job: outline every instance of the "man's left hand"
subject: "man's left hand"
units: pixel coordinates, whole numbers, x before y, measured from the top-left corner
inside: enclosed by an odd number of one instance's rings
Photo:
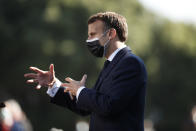
[[[63,91],[65,92],[69,92],[73,95],[76,96],[77,92],[77,91],[80,87],[85,86],[86,78],[87,80],[87,75],[86,74],[82,77],[81,81],[77,81],[72,79],[72,78],[67,77],[65,80],[70,83],[63,83],[60,85],[67,88]]]

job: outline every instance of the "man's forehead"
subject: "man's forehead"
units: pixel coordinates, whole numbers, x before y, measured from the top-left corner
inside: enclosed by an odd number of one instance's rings
[[[88,30],[91,31],[100,31],[98,30],[103,31],[104,27],[104,23],[100,20],[96,20],[96,21],[88,25]]]

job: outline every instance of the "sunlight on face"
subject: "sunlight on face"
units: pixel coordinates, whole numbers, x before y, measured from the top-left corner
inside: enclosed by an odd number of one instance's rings
[[[92,39],[98,37],[96,38],[100,38],[102,35],[104,31],[104,23],[102,21],[98,20],[88,25],[88,39]]]

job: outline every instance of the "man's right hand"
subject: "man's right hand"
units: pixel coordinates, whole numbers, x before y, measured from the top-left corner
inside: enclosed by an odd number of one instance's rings
[[[38,85],[37,84],[36,89],[40,89],[43,86],[51,87],[55,82],[56,77],[55,79],[55,77],[54,66],[55,65],[51,64],[49,70],[50,71],[44,71],[39,69],[35,67],[30,67],[30,70],[34,71],[36,73],[30,73],[24,74],[24,77],[29,78],[31,79],[27,80],[27,83],[37,83]]]

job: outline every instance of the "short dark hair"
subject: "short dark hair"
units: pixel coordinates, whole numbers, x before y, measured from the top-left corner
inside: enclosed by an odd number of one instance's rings
[[[89,17],[88,21],[88,25],[91,24],[96,21],[99,20],[103,21],[105,25],[105,30],[110,29],[108,28],[113,28],[115,29],[120,40],[121,41],[123,42],[127,40],[128,34],[128,27],[125,17],[124,17],[121,15],[114,12],[103,12],[105,13],[100,12],[100,13],[95,14]]]

